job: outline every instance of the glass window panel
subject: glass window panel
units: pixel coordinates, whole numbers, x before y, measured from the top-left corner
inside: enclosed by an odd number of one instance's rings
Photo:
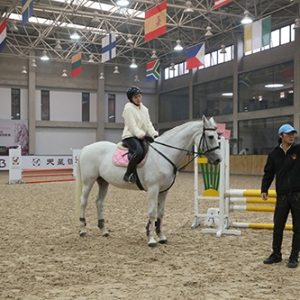
[[[281,38],[280,36],[281,45],[284,44],[289,43],[290,41],[290,25],[288,26],[284,26],[286,27],[281,28],[280,32]]]
[[[294,24],[293,24],[289,27],[291,27],[291,42],[295,41],[295,33]]]
[[[41,120],[50,120],[50,92],[47,90],[42,90],[41,93]]]
[[[210,53],[209,53],[205,55],[205,68],[210,67],[211,66]]]
[[[282,124],[287,123],[293,125],[293,116],[283,116],[279,117],[276,117],[238,121],[238,152],[244,148],[249,148],[249,154],[260,155],[265,155],[269,153],[277,144],[278,138],[278,129]]]
[[[271,34],[271,47],[275,47],[279,46],[280,41],[279,36],[279,32],[280,34],[279,28],[278,30],[272,31]]]
[[[213,66],[217,64],[217,51],[215,51],[211,53],[211,66]]]
[[[89,122],[90,120],[90,93],[84,92],[82,94],[82,121],[85,122]]]
[[[115,122],[115,94],[108,94],[108,122]]]
[[[165,68],[164,71],[165,76],[165,80],[169,79],[169,68]]]
[[[14,119],[19,120],[21,118],[20,113],[20,89],[12,88],[11,91],[11,119]]]
[[[188,87],[176,90],[164,93],[159,95],[159,122],[162,123],[173,121],[184,120],[189,120],[189,91]]]
[[[203,114],[209,117],[219,115],[233,114],[233,93],[232,95],[233,87],[233,77],[228,77],[222,79],[204,83],[200,84],[194,86],[193,95],[193,119],[202,118]]]
[[[274,108],[293,105],[293,93],[288,93],[293,87],[293,79],[294,67],[293,62],[288,62],[265,68],[239,74],[239,80],[238,84],[239,88],[238,94],[239,104],[238,112],[248,112],[258,110]]]
[[[226,52],[225,54],[221,53],[219,52],[221,51],[216,52],[218,53],[218,64],[224,63],[225,62]]]

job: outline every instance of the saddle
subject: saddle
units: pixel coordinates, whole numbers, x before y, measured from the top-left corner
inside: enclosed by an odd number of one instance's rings
[[[127,167],[128,164],[133,154],[133,153],[129,151],[128,147],[122,142],[120,142],[117,144],[117,148],[113,156],[113,164],[117,166]],[[144,150],[143,156],[140,161],[137,165],[137,167],[139,167],[143,166],[146,161],[148,152],[149,146],[148,144],[144,142],[143,144],[143,148]]]

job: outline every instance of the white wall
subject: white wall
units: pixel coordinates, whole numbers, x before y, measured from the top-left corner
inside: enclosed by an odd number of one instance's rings
[[[50,90],[50,121],[71,121],[78,122],[82,121],[82,92],[76,91],[64,91]],[[90,122],[96,122],[96,105],[97,93],[90,93]],[[36,90],[36,120],[41,120],[41,90]]]
[[[96,129],[80,129],[76,128],[72,129],[68,128],[59,128],[55,129],[51,128],[37,128],[36,133],[36,155],[70,155],[71,153],[70,148],[75,149],[82,149],[83,147],[96,141]]]

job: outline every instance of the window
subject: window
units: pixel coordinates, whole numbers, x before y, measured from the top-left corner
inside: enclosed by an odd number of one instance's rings
[[[293,80],[294,66],[292,61],[265,68],[239,74],[238,81],[238,85],[239,89],[238,93],[239,105],[239,112],[248,112],[256,110],[275,108],[293,105]]]
[[[21,118],[20,113],[20,89],[12,88],[11,91],[11,119],[19,120]]]
[[[108,122],[113,122],[117,121],[115,119],[115,94],[108,94]]]
[[[89,122],[90,120],[90,93],[84,92],[82,94],[82,121],[85,122]]]
[[[282,28],[281,28],[280,32],[281,38],[280,37],[281,45],[284,44],[291,42],[290,41],[290,27],[292,26],[288,25],[290,26],[286,26]]]
[[[42,90],[41,93],[41,120],[50,120],[50,105],[49,101],[50,95],[49,91],[46,90]]]

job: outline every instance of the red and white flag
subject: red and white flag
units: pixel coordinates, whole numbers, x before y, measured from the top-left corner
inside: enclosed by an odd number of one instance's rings
[[[214,8],[218,8],[226,4],[227,4],[233,0],[215,0],[215,3]]]

